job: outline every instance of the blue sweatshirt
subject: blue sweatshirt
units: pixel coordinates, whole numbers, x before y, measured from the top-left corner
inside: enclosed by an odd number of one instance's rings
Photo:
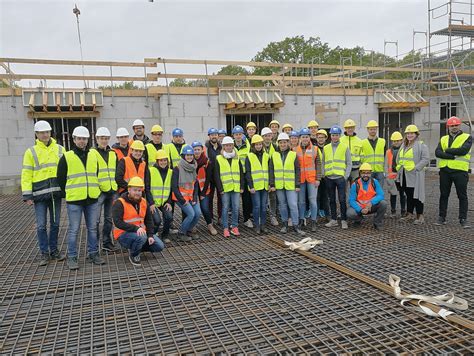
[[[351,186],[349,198],[349,203],[352,208],[358,213],[360,213],[362,209],[358,203],[357,204],[357,200],[356,183],[354,182]],[[384,193],[377,179],[372,178],[375,184],[375,188],[376,194],[370,201],[372,205],[376,205],[377,204],[384,199]],[[368,188],[368,184],[371,184],[370,179],[366,182],[364,182],[361,178],[362,188],[365,190],[369,189]]]

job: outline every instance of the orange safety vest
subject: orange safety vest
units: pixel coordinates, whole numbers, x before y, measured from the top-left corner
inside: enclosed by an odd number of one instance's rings
[[[115,152],[117,156],[118,161],[119,161],[126,156],[123,155],[125,154],[123,154],[121,149],[117,148],[113,148],[113,149]],[[130,146],[129,146],[127,154],[127,157],[130,153]]]
[[[144,180],[146,164],[143,160],[139,165],[138,172],[133,161],[131,157],[127,156],[128,157],[124,157],[125,169],[125,171],[123,179],[127,182],[133,177],[137,176]],[[119,193],[124,191],[123,187],[119,189]]]
[[[199,185],[201,192],[204,187],[206,179],[206,171],[208,167],[209,163],[209,160],[207,163],[199,168],[197,172],[197,177],[199,184]],[[210,192],[210,186],[209,184],[207,191],[205,193],[207,196]]]
[[[397,177],[397,173],[395,172],[393,172],[393,152],[391,148],[390,147],[387,151],[387,159],[388,173],[387,178],[394,179]]]
[[[356,184],[357,198],[357,202],[361,208],[365,208],[365,207],[376,195],[375,185],[374,181],[370,178],[368,185],[368,189],[367,191],[363,189],[363,185],[360,183],[361,179],[359,178],[353,183]]]
[[[147,208],[147,204],[144,198],[141,199],[139,207],[139,213],[132,204],[128,203],[124,198],[118,198],[122,203],[124,211],[122,218],[124,222],[140,227],[145,228],[144,222]],[[113,235],[115,240],[117,240],[121,234],[125,233],[125,231],[114,227]]]
[[[191,182],[185,183],[181,186],[178,181],[178,188],[181,194],[185,200],[190,202],[193,200],[193,196],[194,188],[195,181]],[[172,200],[174,201],[178,201],[177,197],[173,192],[172,194]]]
[[[304,183],[306,182],[311,183],[315,183],[317,174],[316,169],[316,165],[315,160],[318,154],[318,148],[310,143],[303,152],[303,150],[300,145],[296,148],[297,157],[299,161],[300,169],[300,183]]]

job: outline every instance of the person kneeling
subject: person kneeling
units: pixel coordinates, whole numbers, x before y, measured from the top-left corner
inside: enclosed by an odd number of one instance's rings
[[[359,169],[360,177],[355,180],[351,187],[349,199],[350,206],[347,212],[348,219],[354,221],[356,226],[361,224],[364,215],[375,213],[373,224],[374,228],[378,230],[383,226],[383,221],[387,205],[386,201],[384,199],[384,194],[380,184],[375,178],[371,178],[372,170],[370,164],[364,162]]]
[[[153,235],[153,217],[145,199],[142,196],[144,185],[143,180],[139,177],[132,177],[128,183],[128,191],[122,194],[122,196],[114,203],[112,212],[114,224],[114,239],[119,241],[120,245],[129,250],[129,259],[132,264],[136,266],[140,266],[140,253],[145,251],[156,252],[161,252],[164,248],[164,243],[157,237]]]

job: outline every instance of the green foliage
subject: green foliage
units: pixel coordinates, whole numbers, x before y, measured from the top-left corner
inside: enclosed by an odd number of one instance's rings
[[[140,87],[136,85],[135,85],[133,81],[127,81],[120,84],[114,84],[113,87],[115,89],[129,89],[127,90],[136,89],[140,89]],[[97,88],[102,89],[111,89],[112,87],[111,85],[107,85],[105,86],[100,86]]]

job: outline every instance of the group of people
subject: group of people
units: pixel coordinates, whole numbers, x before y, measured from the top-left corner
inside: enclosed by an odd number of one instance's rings
[[[284,234],[292,230],[300,236],[316,232],[318,219],[324,221],[326,227],[347,229],[349,219],[359,226],[366,215],[373,214],[373,228],[382,228],[388,205],[384,198],[384,184],[390,196],[390,217],[397,218],[397,199],[400,206],[400,218],[418,224],[424,224],[425,169],[430,163],[428,149],[415,125],[408,125],[403,133],[392,132],[390,146],[378,134],[378,123],[372,119],[367,125],[368,138],[362,139],[355,134],[355,121],[348,119],[342,127],[334,124],[327,133],[314,119],[298,132],[289,123],[282,126],[275,119],[258,133],[257,125],[250,121],[245,128],[236,125],[228,137],[225,130],[209,128],[207,141],[186,143],[182,129],[174,128],[170,144],[163,143],[163,130],[159,124],[150,129],[151,138],[146,136],[144,122],[136,119],[132,126],[134,133],[132,138],[126,128],[119,128],[116,133],[117,142],[110,147],[111,132],[103,126],[96,130],[96,147],[90,148],[90,132],[86,127],[78,126],[72,132],[74,146],[68,152],[51,137],[51,126],[45,121],[35,122],[36,144],[25,151],[21,184],[24,202],[35,207],[38,243],[41,253],[40,265],[46,265],[51,260],[62,260],[66,257],[58,249],[57,242],[62,198],[65,198],[69,223],[67,235],[67,262],[70,269],[79,269],[77,242],[83,215],[87,230],[87,257],[94,264],[105,264],[99,252],[99,240],[104,251],[114,252],[117,248],[116,241],[129,251],[130,263],[140,266],[140,256],[143,251],[160,252],[170,237],[185,242],[200,238],[195,227],[203,215],[209,234],[217,235],[213,205],[217,201],[218,222],[224,237],[239,236],[240,201],[244,226],[255,229],[256,234],[267,234],[267,214],[270,225],[282,225],[280,232]],[[441,190],[438,225],[446,224],[447,203],[452,183],[456,186],[459,202],[459,222],[467,229],[467,188],[472,136],[461,131],[461,120],[454,116],[447,120],[448,134],[441,139],[436,151],[439,161]],[[181,209],[182,221],[178,223],[172,219],[176,209]],[[47,211],[50,215],[50,230],[47,234]],[[101,216],[104,223],[100,231]]]

